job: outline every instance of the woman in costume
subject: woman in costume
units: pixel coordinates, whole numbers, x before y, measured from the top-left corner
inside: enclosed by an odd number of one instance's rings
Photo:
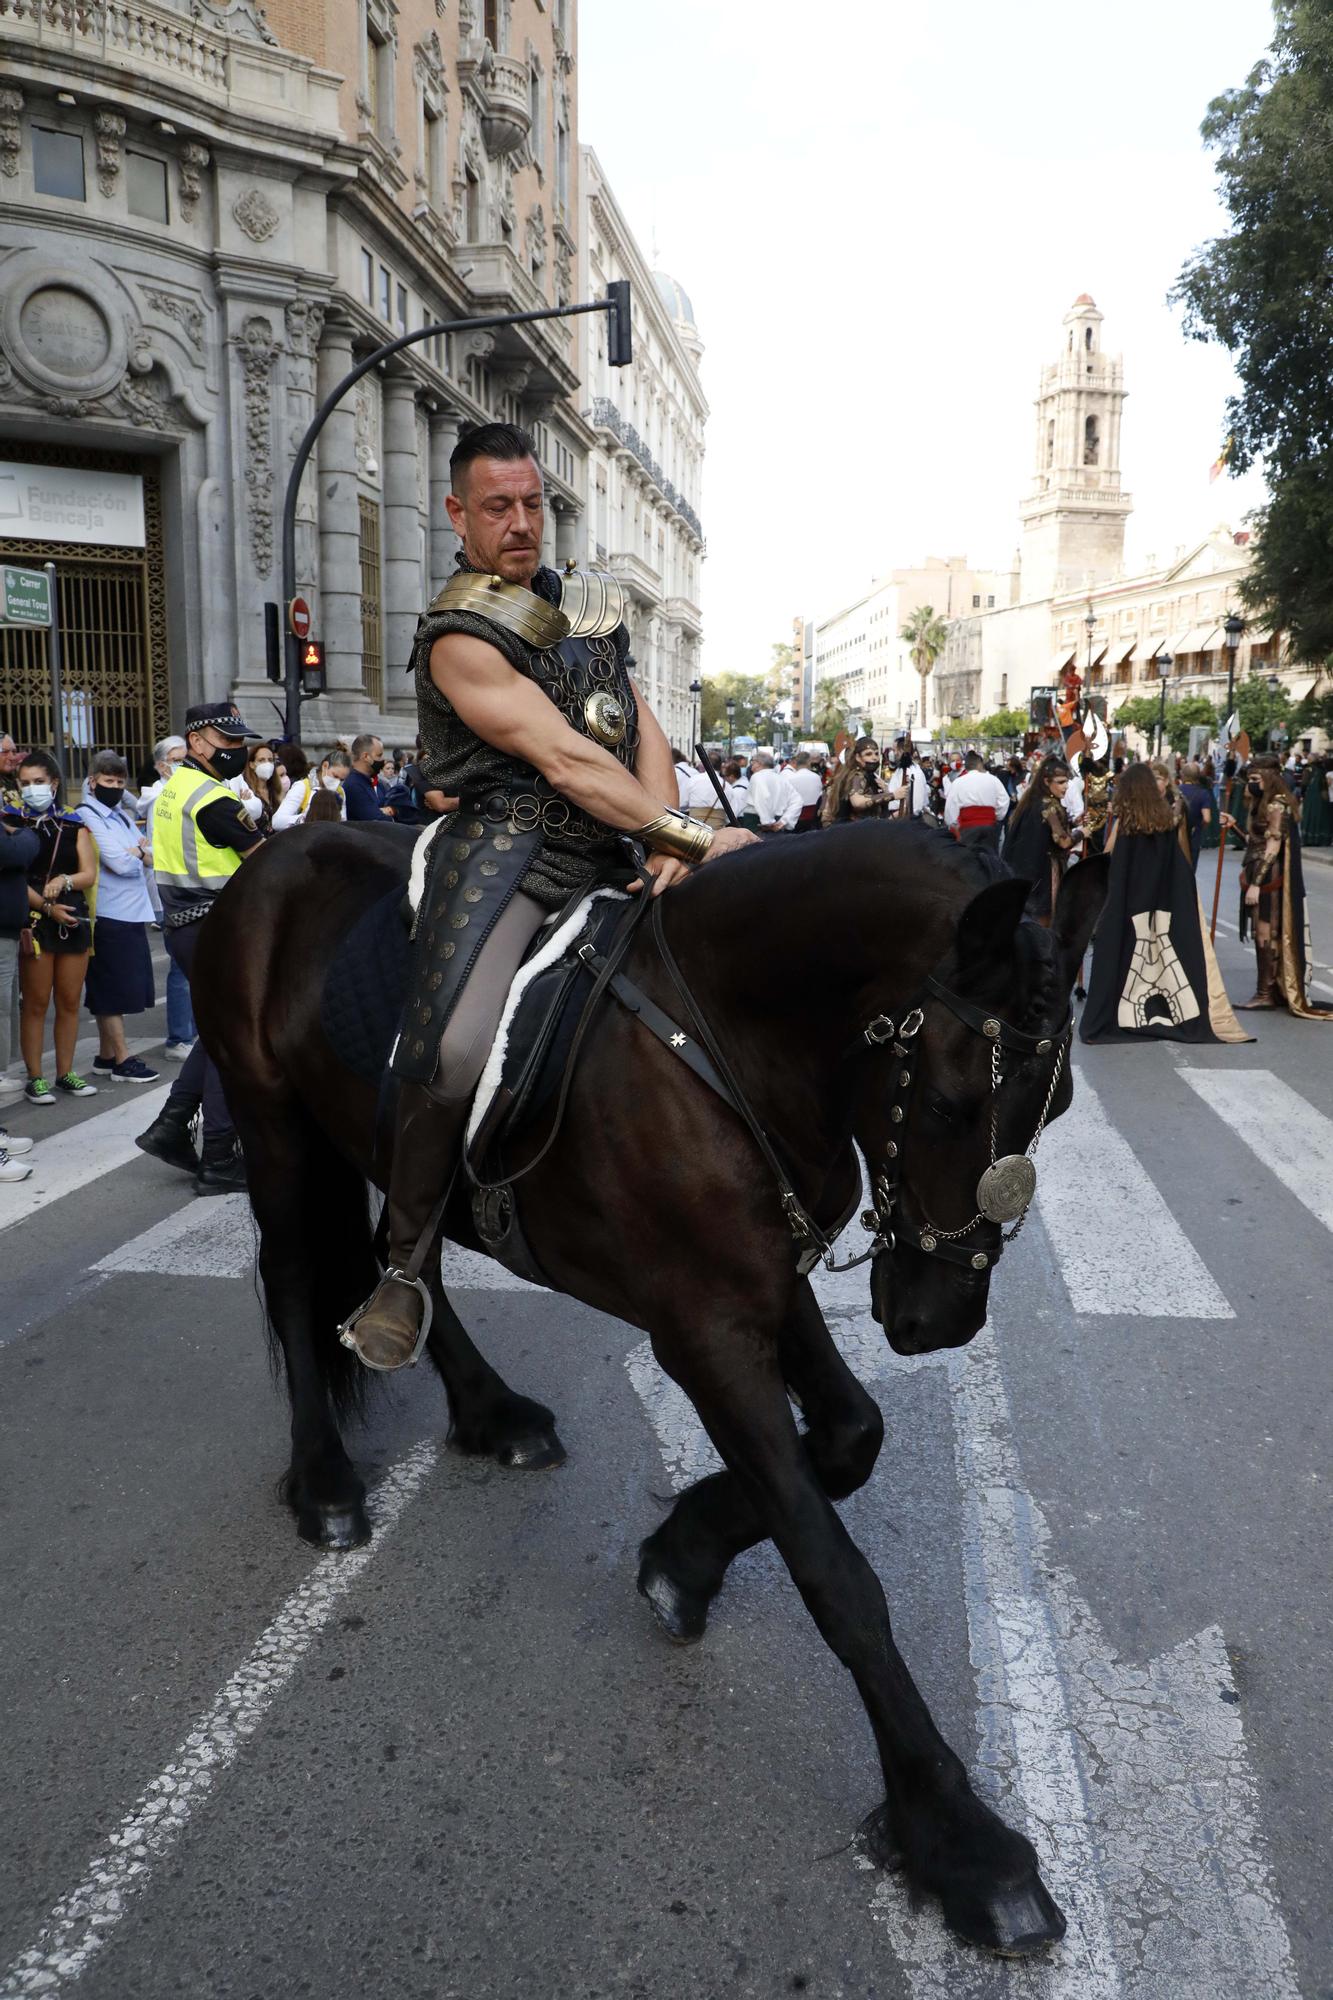
[[[1268,1009],[1284,1006],[1299,1018],[1333,1020],[1333,1010],[1310,1003],[1308,990],[1311,968],[1297,801],[1283,780],[1277,757],[1265,754],[1252,759],[1246,779],[1247,829],[1241,880],[1240,933],[1242,940],[1253,926],[1257,965],[1256,992],[1243,1008]]]
[[[1069,769],[1063,758],[1051,754],[1042,760],[1027,788],[1006,821],[1002,856],[1013,874],[1032,882],[1025,913],[1049,927],[1059,883],[1077,840],[1063,803],[1069,784]]]
[[[822,805],[822,824],[857,823],[884,817],[889,809],[889,791],[880,779],[881,753],[875,739],[863,738],[856,742],[847,759],[826,787]]]
[[[1107,896],[1094,938],[1093,971],[1079,1032],[1084,1043],[1162,1039],[1191,1042],[1248,1042],[1228,1003],[1204,922],[1191,865],[1180,838],[1176,812],[1152,767],[1137,763],[1125,772],[1117,785],[1115,809],[1106,849],[1112,860]]]
[[[1322,755],[1314,759],[1310,766],[1304,796],[1301,818],[1301,839],[1303,848],[1330,846],[1333,842],[1333,761]]]

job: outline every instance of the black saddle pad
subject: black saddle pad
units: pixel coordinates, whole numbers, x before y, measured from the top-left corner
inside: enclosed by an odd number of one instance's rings
[[[499,1086],[473,1145],[471,1159],[478,1171],[499,1169],[503,1144],[514,1139],[546,1109],[559,1089],[571,1045],[592,989],[593,976],[579,961],[577,951],[588,942],[604,957],[620,924],[628,918],[626,902],[607,899],[593,904],[582,929],[572,938],[561,958],[530,980],[511,1023]]]
[[[407,987],[411,944],[404,916],[404,894],[401,885],[371,906],[354,924],[330,966],[321,998],[321,1027],[334,1053],[344,1065],[371,1082],[380,1083],[397,1029]]]

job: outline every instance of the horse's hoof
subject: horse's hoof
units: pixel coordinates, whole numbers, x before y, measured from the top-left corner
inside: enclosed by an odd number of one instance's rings
[[[892,1824],[889,1808],[886,1802],[875,1808],[862,1822],[857,1831],[857,1836],[871,1861],[886,1872],[896,1872],[904,1866],[904,1855]]]
[[[507,1441],[494,1452],[497,1463],[506,1468],[528,1471],[539,1471],[557,1468],[565,1463],[567,1454],[554,1428],[528,1437]]]
[[[649,1603],[662,1629],[674,1643],[682,1645],[696,1643],[704,1636],[710,1600],[703,1593],[687,1590],[651,1559],[645,1559],[640,1566],[637,1588]]]
[[[360,1500],[324,1505],[309,1502],[298,1509],[298,1533],[302,1539],[322,1548],[340,1551],[348,1551],[371,1541],[371,1525],[364,1503]]]
[[[943,1914],[952,1931],[965,1941],[1007,1958],[1027,1957],[1061,1941],[1067,1929],[1066,1918],[1035,1873],[1025,1881],[981,1897],[970,1891],[942,1897]]]

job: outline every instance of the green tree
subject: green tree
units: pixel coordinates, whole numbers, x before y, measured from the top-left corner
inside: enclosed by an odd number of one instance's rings
[[[1183,754],[1188,748],[1191,728],[1203,726],[1214,732],[1219,725],[1219,712],[1213,703],[1199,695],[1188,695],[1166,704],[1166,739],[1172,750]]]
[[[1016,708],[1006,708],[981,718],[976,725],[975,734],[990,742],[1008,738],[1022,738],[1029,726],[1027,712]]]
[[[794,696],[796,689],[796,683],[802,664],[801,654],[791,642],[773,642],[772,647],[772,661],[765,681],[770,698],[769,706],[772,708]]]
[[[1129,698],[1122,702],[1116,710],[1112,720],[1117,729],[1133,728],[1154,742],[1160,709],[1160,695],[1143,695]],[[1169,718],[1172,704],[1168,704],[1167,714]]]
[[[701,705],[703,739],[708,742],[725,742],[729,736],[725,704],[728,696],[736,703],[732,731],[733,736],[751,735],[762,741],[771,741],[771,726],[767,719],[771,708],[765,676],[725,673],[704,677]]]
[[[1236,688],[1236,705],[1240,726],[1250,737],[1252,745],[1256,748],[1267,743],[1271,729],[1279,725],[1290,726],[1293,704],[1290,694],[1280,683],[1275,691],[1268,688],[1266,674],[1252,671]]]
[[[1238,473],[1262,456],[1269,501],[1257,518],[1258,538],[1241,596],[1268,626],[1289,631],[1296,657],[1324,661],[1333,651],[1333,301],[1328,276],[1333,256],[1333,61],[1333,10],[1326,0],[1275,0],[1275,36],[1270,50],[1241,85],[1212,101],[1200,131],[1213,153],[1231,228],[1198,251],[1183,269],[1171,295],[1182,308],[1188,337],[1221,342],[1233,356],[1241,387],[1227,404],[1227,463]]]
[[[831,749],[839,733],[845,731],[848,725],[849,709],[837,680],[828,679],[819,683],[815,689],[812,738],[822,738]]]
[[[928,728],[927,683],[935,663],[947,643],[948,627],[946,620],[938,616],[931,605],[922,605],[914,611],[900,630],[900,638],[908,644],[913,664],[921,680],[920,724],[924,728]]]

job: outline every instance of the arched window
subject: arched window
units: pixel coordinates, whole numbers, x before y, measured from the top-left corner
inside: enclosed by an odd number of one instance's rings
[[[1074,342],[1074,335],[1072,327],[1069,332],[1068,341],[1068,345],[1069,351],[1072,351]]]
[[[1085,328],[1085,349],[1091,353],[1093,346],[1093,327],[1090,325]]]
[[[1083,464],[1090,467],[1098,465],[1100,444],[1098,420],[1095,415],[1090,415],[1085,419]]]
[[[1055,421],[1052,417],[1048,422],[1046,440],[1046,465],[1049,469],[1053,466],[1055,447]]]

